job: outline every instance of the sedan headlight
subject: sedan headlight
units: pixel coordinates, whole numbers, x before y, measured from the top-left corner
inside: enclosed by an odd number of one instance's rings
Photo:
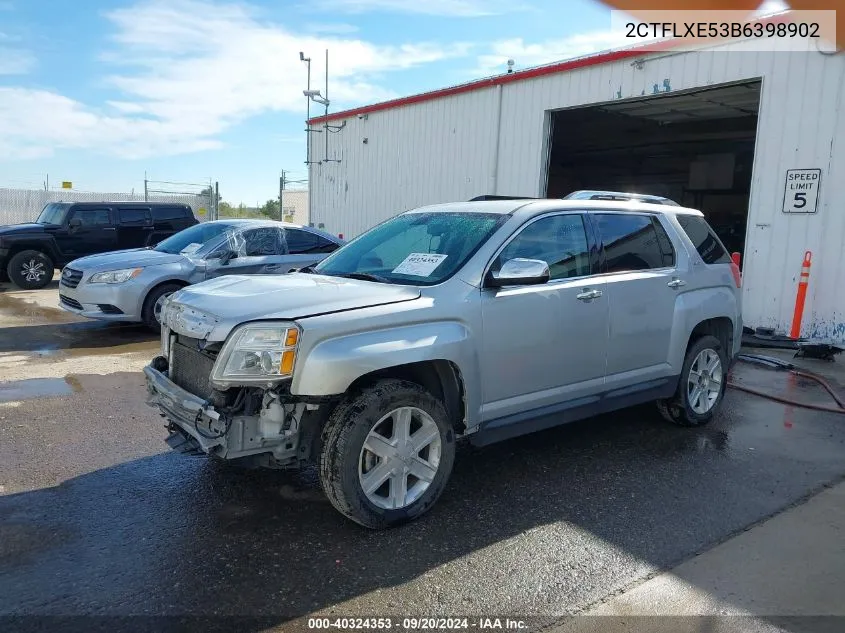
[[[95,273],[88,279],[88,283],[108,283],[110,284],[123,283],[140,275],[144,268],[132,268],[130,269],[124,269]]]
[[[213,382],[221,386],[237,384],[267,383],[292,377],[295,362],[300,332],[295,323],[285,322],[283,323],[255,323],[242,326],[233,332],[224,345],[215,363],[211,378]]]

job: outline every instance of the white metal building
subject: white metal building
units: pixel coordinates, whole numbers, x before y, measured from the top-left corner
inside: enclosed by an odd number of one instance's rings
[[[314,129],[329,123],[327,158],[341,160],[311,166],[311,223],[349,238],[404,210],[426,204],[470,199],[483,194],[561,197],[576,189],[630,190],[667,196],[703,211],[731,251],[743,252],[744,324],[790,331],[798,280],[805,251],[812,251],[812,266],[801,335],[845,341],[845,115],[845,54],[822,54],[812,42],[801,52],[760,52],[758,43],[735,41],[693,51],[667,50],[649,53],[627,49],[536,68],[313,119]],[[310,134],[312,161],[326,158],[325,134]]]

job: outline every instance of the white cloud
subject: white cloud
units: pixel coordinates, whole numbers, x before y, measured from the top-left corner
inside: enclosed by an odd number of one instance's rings
[[[213,4],[197,0],[151,0],[105,14],[115,29],[111,48],[102,58],[113,70],[102,81],[120,94],[101,106],[78,102],[49,91],[11,87],[0,89],[0,156],[43,156],[59,148],[88,148],[130,158],[191,152],[220,147],[219,134],[249,117],[271,111],[305,112],[305,65],[299,61],[299,50],[312,57],[312,80],[321,81],[324,71],[324,49],[330,49],[330,98],[347,106],[396,96],[377,82],[380,74],[466,54],[468,45],[419,43],[396,46],[380,46],[358,39],[299,34],[265,20],[246,4]]]
[[[309,6],[320,10],[335,11],[355,14],[376,11],[418,14],[436,16],[465,17],[478,17],[508,13],[516,9],[516,2],[509,3],[504,0],[317,0]]]
[[[625,32],[612,30],[585,33],[563,38],[527,44],[522,38],[516,38],[494,42],[490,53],[479,56],[476,72],[480,74],[495,74],[506,72],[507,59],[513,59],[517,69],[545,64],[630,45],[631,41],[625,37]]]
[[[305,30],[312,33],[331,34],[348,34],[357,32],[360,29],[355,25],[343,23],[311,23],[306,25]]]

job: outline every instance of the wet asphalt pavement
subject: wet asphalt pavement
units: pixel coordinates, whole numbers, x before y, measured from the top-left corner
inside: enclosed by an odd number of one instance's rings
[[[370,533],[340,517],[323,497],[312,471],[299,474],[243,470],[167,452],[161,419],[145,405],[141,367],[155,354],[158,342],[141,328],[82,323],[50,306],[55,288],[38,292],[38,306],[26,303],[26,293],[0,292],[0,446],[0,614],[172,615],[176,614],[265,616],[272,625],[317,612],[339,615],[563,615],[573,613],[657,571],[672,566],[845,476],[845,416],[807,411],[730,390],[718,419],[704,429],[680,429],[663,423],[650,406],[590,420],[481,449],[461,447],[450,484],[435,508],[416,523],[387,532]],[[783,389],[765,370],[741,366],[737,378],[751,385]],[[807,386],[806,391],[808,401],[822,397]]]

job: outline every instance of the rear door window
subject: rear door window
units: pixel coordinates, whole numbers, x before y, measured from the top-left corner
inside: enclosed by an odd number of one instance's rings
[[[308,254],[318,252],[317,249],[319,245],[316,235],[307,231],[285,228],[285,236],[289,254]]]
[[[678,213],[677,218],[679,223],[695,247],[704,262],[708,264],[717,264],[728,263],[732,261],[727,251],[713,230],[703,217]]]
[[[121,225],[134,225],[145,224],[150,221],[150,211],[146,208],[119,208],[119,217]]]
[[[606,261],[606,273],[622,272],[663,268],[674,264],[674,252],[668,253],[664,252],[667,242],[671,249],[671,244],[662,227],[654,221],[651,216],[629,213],[615,214],[598,213],[593,216],[598,232],[603,243]]]

